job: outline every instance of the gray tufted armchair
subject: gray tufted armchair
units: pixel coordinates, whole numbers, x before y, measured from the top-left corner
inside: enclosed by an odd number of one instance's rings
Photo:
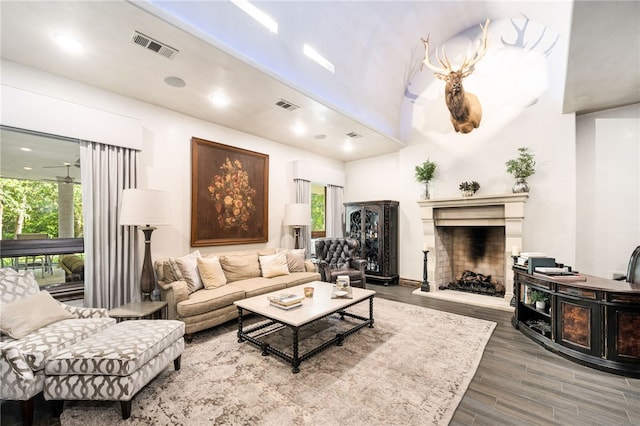
[[[357,258],[359,249],[359,241],[352,238],[322,238],[315,241],[315,250],[316,256],[319,262],[319,268],[322,281],[335,283],[338,276],[345,275],[349,276],[351,285],[355,287],[365,288],[366,279],[365,276],[366,259]]]

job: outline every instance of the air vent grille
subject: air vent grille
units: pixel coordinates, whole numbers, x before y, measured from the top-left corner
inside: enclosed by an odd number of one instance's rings
[[[137,31],[134,31],[131,41],[156,53],[169,59],[173,59],[179,51],[167,45],[141,33]]]
[[[360,138],[363,136],[357,133],[352,131],[348,133],[345,135],[351,138]]]
[[[300,107],[296,105],[291,102],[282,99],[277,102],[276,101],[276,105],[284,109],[289,111],[293,111],[299,109]]]

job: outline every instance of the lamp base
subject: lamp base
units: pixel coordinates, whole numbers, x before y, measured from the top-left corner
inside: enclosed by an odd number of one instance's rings
[[[300,232],[301,228],[299,227],[294,227],[294,247],[295,249],[299,249],[300,247]]]
[[[140,282],[140,287],[143,297],[143,301],[152,301],[151,294],[155,289],[156,285],[156,278],[153,270],[151,256],[151,233],[157,228],[148,226],[140,228],[145,236],[145,251]]]

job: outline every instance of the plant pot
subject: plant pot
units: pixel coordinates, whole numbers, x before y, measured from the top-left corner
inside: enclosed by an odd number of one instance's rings
[[[475,191],[471,190],[462,190],[461,192],[463,197],[470,197],[474,195],[475,193]]]
[[[546,307],[546,302],[544,301],[536,301],[535,304],[535,308],[538,310],[544,311]]]
[[[513,185],[512,190],[513,193],[528,193],[529,191],[529,186],[525,178],[517,178],[516,183]]]

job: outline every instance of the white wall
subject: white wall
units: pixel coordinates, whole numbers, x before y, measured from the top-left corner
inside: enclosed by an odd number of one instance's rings
[[[202,252],[225,251],[259,246],[280,247],[293,247],[292,231],[282,225],[284,205],[293,201],[295,195],[292,179],[292,161],[300,160],[333,170],[343,170],[343,163],[292,148],[288,146],[204,121],[61,78],[13,63],[2,61],[2,85],[36,93],[47,97],[53,102],[60,100],[88,107],[99,113],[92,118],[100,128],[101,111],[105,119],[116,114],[137,121],[142,128],[142,141],[141,166],[144,170],[141,186],[167,190],[171,195],[173,226],[159,228],[153,235],[152,254],[154,258],[181,255],[194,250],[190,246],[191,182],[191,137],[197,137],[250,150],[268,154],[270,163],[269,190],[269,220],[268,243],[261,245],[249,245],[204,247],[198,248]],[[16,114],[31,115],[29,119],[42,123],[51,120],[53,116],[72,125],[75,118],[67,115],[57,116],[56,108],[37,116],[32,115],[29,108],[22,108]],[[3,103],[3,110],[11,109],[11,105]]]
[[[640,103],[630,106],[584,115],[577,118],[577,214],[576,266],[585,273],[610,278],[616,273],[625,274],[631,253],[640,243]]]

